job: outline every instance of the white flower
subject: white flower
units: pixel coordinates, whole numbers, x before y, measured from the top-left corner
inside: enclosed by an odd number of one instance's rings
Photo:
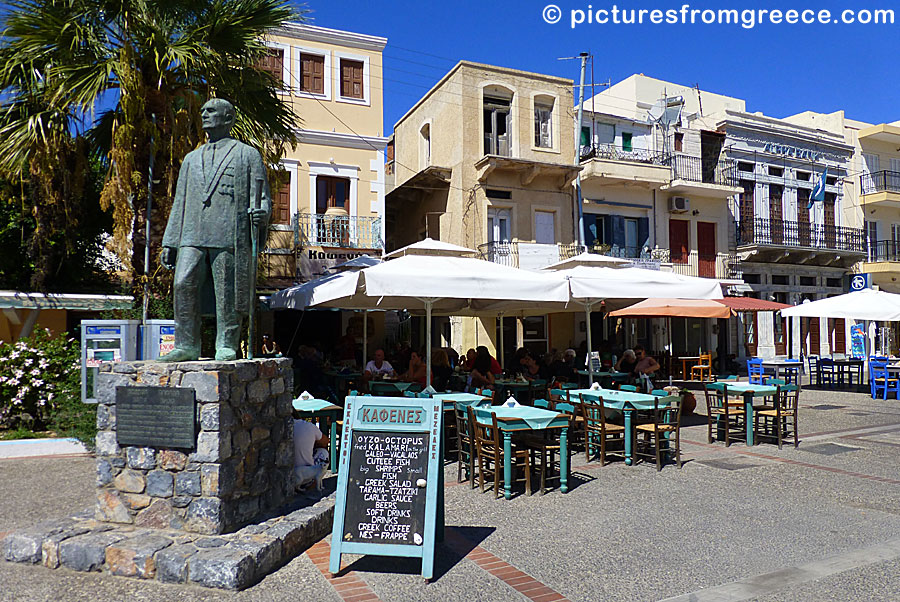
[[[16,359],[18,358],[20,354],[19,351],[14,351],[10,353],[9,358],[12,359]]]
[[[24,366],[27,367],[31,366],[33,363],[33,359],[31,358],[26,358],[24,362]]]
[[[24,376],[24,371],[20,369],[16,369],[18,370],[15,370],[15,376],[16,378],[20,378]]]
[[[49,361],[45,359],[41,359],[39,363],[39,368],[44,369],[46,369],[49,365]]]
[[[47,396],[47,400],[50,401],[52,401],[54,397],[54,395],[53,393],[49,393]]]
[[[44,381],[40,379],[37,379],[33,381],[32,385],[36,387],[39,387],[43,385],[44,383]]]
[[[39,369],[37,368],[35,368],[31,370],[30,375],[35,376],[40,376],[41,373]]]
[[[19,385],[20,382],[18,378],[11,378],[13,379],[8,379],[8,383],[12,386],[15,386]]]

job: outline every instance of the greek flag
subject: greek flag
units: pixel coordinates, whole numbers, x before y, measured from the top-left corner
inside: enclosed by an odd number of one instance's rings
[[[812,208],[814,202],[819,201],[819,202],[824,201],[826,183],[828,171],[827,167],[826,167],[813,189],[806,209]]]

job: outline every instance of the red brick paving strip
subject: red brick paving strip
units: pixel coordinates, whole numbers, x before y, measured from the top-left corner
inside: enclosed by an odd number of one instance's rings
[[[464,537],[451,529],[446,529],[445,544],[459,554],[465,554],[467,558],[492,575],[535,602],[570,602],[566,597],[477,545],[467,552],[471,545]]]
[[[326,537],[312,546],[306,553],[316,567],[345,602],[365,602],[381,600],[371,588],[359,575],[352,571],[338,577],[331,577],[329,569],[330,547]]]

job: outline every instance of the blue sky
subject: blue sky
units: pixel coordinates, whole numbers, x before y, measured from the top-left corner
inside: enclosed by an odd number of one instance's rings
[[[817,5],[808,0],[747,0],[742,4],[729,0],[692,0],[691,9],[827,9],[837,16],[845,9],[896,9],[895,25],[795,24],[763,24],[747,30],[738,25],[650,25],[590,25],[586,23],[570,28],[570,11],[607,8],[679,9],[684,2],[622,0],[464,1],[440,2],[331,0],[308,3],[313,24],[388,37],[384,66],[384,86],[385,128],[389,134],[397,119],[460,58],[578,79],[578,61],[560,61],[556,59],[589,50],[594,56],[594,80],[618,82],[635,72],[746,99],[748,110],[781,117],[807,110],[830,112],[844,108],[849,118],[878,123],[900,120],[898,100],[900,84],[900,5],[879,0],[820,1]],[[562,8],[562,21],[554,25],[545,24],[541,11],[552,2]]]

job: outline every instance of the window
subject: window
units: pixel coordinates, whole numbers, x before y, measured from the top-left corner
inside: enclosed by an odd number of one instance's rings
[[[796,178],[797,180],[809,182],[811,177],[811,172],[801,171],[798,170],[796,173]]]
[[[340,178],[328,176],[316,176],[316,189],[317,193],[316,204],[316,212],[322,214],[326,212],[329,208],[343,208],[347,209],[347,201],[349,200],[350,180],[345,178]]]
[[[422,127],[420,131],[420,144],[421,148],[420,157],[420,170],[431,165],[431,147],[430,124],[426,123]]]
[[[535,139],[535,146],[541,148],[552,148],[553,144],[552,139],[552,119],[553,107],[552,102],[550,104],[544,103],[539,104],[535,102],[534,113]]]
[[[872,154],[864,153],[863,156],[864,172],[874,173],[880,170],[880,157],[876,154]]]
[[[789,276],[785,275],[773,275],[771,279],[772,284],[785,286],[789,285]]]
[[[745,273],[743,275],[743,279],[746,284],[760,284],[761,282],[760,274],[753,274]]]
[[[826,184],[830,186],[835,186],[837,183],[837,178],[835,177],[827,177],[826,180]]]
[[[606,221],[605,216],[601,215],[586,213],[584,216],[584,238],[586,246],[592,247],[596,244],[610,244],[611,234],[607,233],[605,227]]]
[[[809,276],[800,276],[799,278],[800,282],[800,286],[808,286],[812,287],[816,286],[816,278]]]
[[[679,132],[674,134],[674,152],[683,152],[683,144],[684,134]]]
[[[511,142],[510,138],[511,124],[511,100],[484,96],[483,120],[484,132],[484,153],[488,155],[511,156]]]
[[[510,240],[510,213],[508,209],[499,209],[491,208],[488,212],[488,243],[508,243]]]
[[[752,173],[754,170],[754,164],[750,162],[738,162],[738,170],[742,172],[747,172]]]
[[[769,225],[771,242],[775,244],[781,244],[783,240],[784,225],[782,220],[783,216],[783,193],[784,189],[782,185],[769,184]]]
[[[843,286],[842,278],[826,278],[826,287],[837,287],[839,288]]]
[[[340,95],[345,98],[364,100],[363,74],[364,70],[364,64],[362,61],[340,58],[340,65],[341,78],[340,85]]]
[[[623,132],[621,136],[622,136],[622,150],[625,152],[631,152],[633,148],[632,143],[632,133],[627,132]]]
[[[325,56],[312,54],[303,51],[300,55],[300,91],[311,94],[325,94]]]
[[[510,200],[511,198],[511,191],[506,190],[490,189],[486,189],[485,193],[487,197],[491,199]]]
[[[286,182],[280,186],[273,196],[272,212],[272,216],[271,220],[273,224],[280,224],[287,225],[291,223],[290,209],[291,205],[290,192],[291,194],[291,181],[289,176]]]
[[[280,82],[282,81],[285,52],[285,48],[273,48],[269,47],[257,66],[262,70],[268,72]]]
[[[548,211],[535,211],[534,217],[535,239],[535,243],[546,244],[556,244],[555,219],[555,213]]]
[[[769,165],[768,170],[768,175],[775,177],[783,177],[784,172],[783,168],[774,167]]]
[[[865,221],[865,228],[866,236],[868,244],[869,261],[876,261],[878,257],[877,248],[878,237],[877,232],[877,221]]]
[[[690,222],[686,220],[670,219],[669,224],[669,232],[670,262],[677,264],[685,264],[689,262],[690,245],[689,242],[689,226]]]
[[[640,257],[640,247],[641,241],[638,240],[638,219],[629,219],[625,218],[625,251],[627,257]]]

